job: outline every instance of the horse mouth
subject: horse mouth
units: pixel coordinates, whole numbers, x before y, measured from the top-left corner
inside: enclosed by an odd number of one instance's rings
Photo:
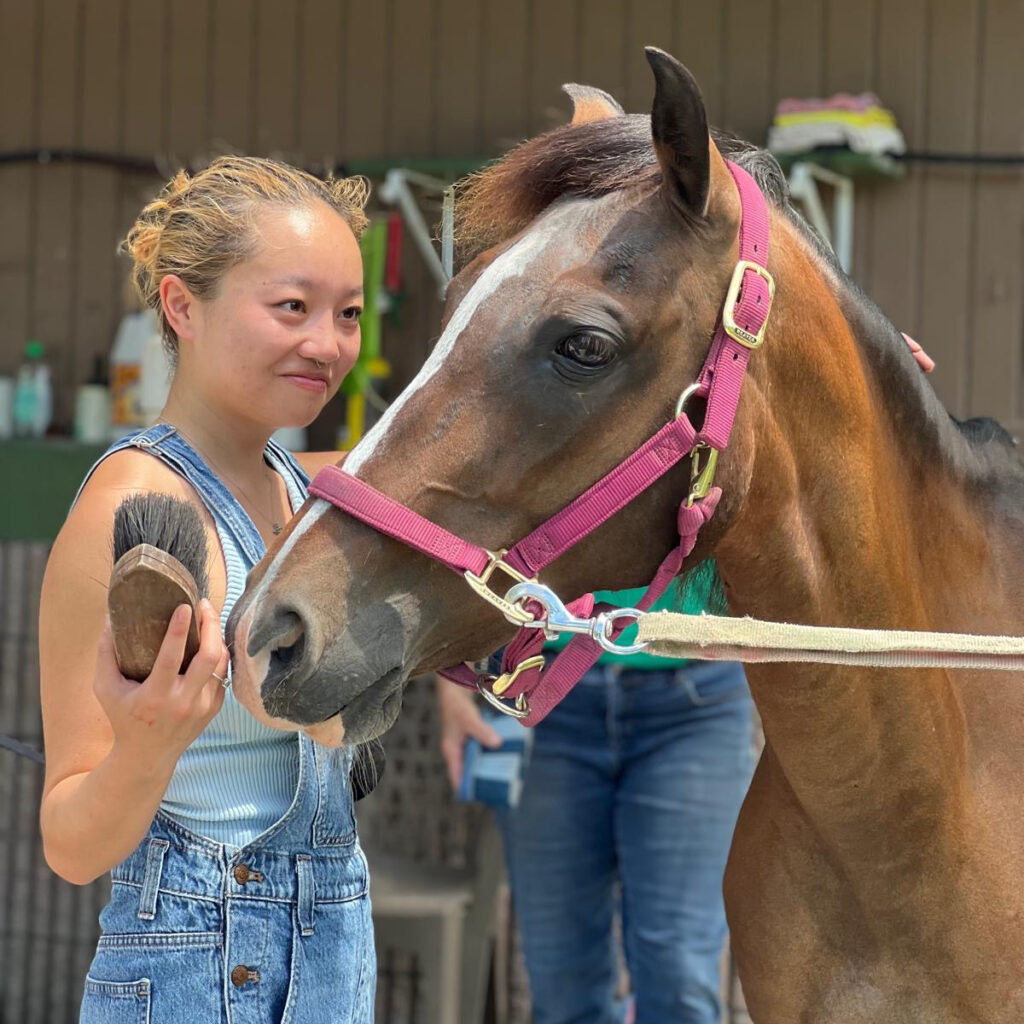
[[[366,742],[382,734],[394,723],[400,710],[405,673],[401,667],[394,667],[331,712],[317,711],[309,707],[297,708],[289,695],[269,694],[262,702],[267,713],[276,718],[286,719],[306,730],[316,739],[318,733],[336,734],[338,730],[336,720],[340,720],[345,743],[355,744]],[[334,728],[321,729],[329,722]]]
[[[337,710],[345,729],[345,740],[353,744],[364,743],[380,736],[393,725],[401,709],[406,674],[401,667],[395,667]]]

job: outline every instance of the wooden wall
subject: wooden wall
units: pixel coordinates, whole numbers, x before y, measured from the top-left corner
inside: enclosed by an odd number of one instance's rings
[[[75,147],[159,158],[167,168],[226,149],[282,155],[298,162],[494,155],[519,139],[565,118],[568,106],[558,87],[565,80],[587,81],[613,91],[631,111],[648,107],[652,84],[641,46],[656,42],[686,61],[702,84],[714,122],[761,142],[777,97],[874,88],[893,107],[913,149],[1021,152],[1023,138],[1024,14],[1020,0],[538,0],[23,0],[0,0],[0,153],[31,147]],[[1021,376],[1022,187],[1020,169],[915,168],[904,182],[865,185],[857,197],[855,276],[902,328],[918,336],[939,361],[933,383],[954,413],[988,412],[1019,428],[1024,422]],[[122,308],[124,265],[113,252],[138,207],[159,181],[148,175],[88,165],[0,163],[0,373],[14,371],[24,339],[38,337],[50,348],[58,385],[58,418],[69,420],[72,390],[89,372],[94,353],[107,352]],[[437,304],[430,297],[385,341],[407,374],[422,356],[436,324]],[[427,284],[411,267],[411,285]]]
[[[73,388],[87,377],[94,354],[107,352],[123,308],[125,265],[114,253],[118,241],[161,178],[89,164],[3,162],[11,152],[39,147],[70,147],[158,159],[166,171],[226,150],[279,155],[302,164],[495,155],[519,139],[564,120],[569,107],[558,86],[571,79],[606,87],[630,110],[647,109],[653,88],[641,46],[656,43],[685,60],[701,82],[713,122],[761,142],[777,98],[873,88],[893,108],[913,150],[1021,152],[1024,147],[1024,3],[1013,0],[361,0],[0,0],[0,373],[12,373],[26,338],[45,341],[55,370],[59,421],[69,422]],[[939,361],[933,382],[952,412],[995,415],[1017,431],[1023,430],[1022,315],[1024,192],[1019,168],[915,167],[903,181],[865,185],[858,190],[854,276],[902,328],[916,335]],[[40,771],[0,751],[0,962],[0,1020],[70,1020],[78,995],[103,886],[74,891],[47,875],[34,833]],[[35,605],[46,547],[0,549],[1,674],[0,729],[36,746],[40,739],[36,704]],[[436,334],[440,304],[410,246],[401,323],[385,333],[386,353],[397,369],[392,390],[413,374]]]

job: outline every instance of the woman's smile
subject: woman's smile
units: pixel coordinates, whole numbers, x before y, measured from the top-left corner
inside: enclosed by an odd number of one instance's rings
[[[285,374],[284,378],[302,389],[321,394],[325,393],[329,383],[324,378],[310,376],[291,374]]]

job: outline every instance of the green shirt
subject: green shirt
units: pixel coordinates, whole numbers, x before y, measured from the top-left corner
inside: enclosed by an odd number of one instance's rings
[[[699,585],[686,587],[680,601],[679,586],[672,585],[653,606],[651,611],[674,611],[689,614],[699,614],[707,609],[710,589],[709,583],[702,580]],[[659,657],[642,652],[631,655],[620,655],[606,652],[601,655],[598,664],[626,663],[631,669],[663,669],[688,664],[687,660]],[[594,596],[597,603],[603,602],[618,607],[633,607],[642,597],[647,588],[640,588],[615,592],[611,591],[595,591]],[[545,644],[544,652],[552,652],[564,648],[573,634],[561,634],[558,638]],[[623,644],[631,642],[636,633],[636,625],[631,625],[623,632],[618,642]]]

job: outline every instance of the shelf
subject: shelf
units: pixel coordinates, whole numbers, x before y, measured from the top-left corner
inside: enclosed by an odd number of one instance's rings
[[[49,438],[40,440],[22,440],[0,441],[0,478],[3,482],[0,504],[0,541],[51,541],[63,523],[76,492],[89,468],[106,449],[106,445],[83,444],[62,438]]]

